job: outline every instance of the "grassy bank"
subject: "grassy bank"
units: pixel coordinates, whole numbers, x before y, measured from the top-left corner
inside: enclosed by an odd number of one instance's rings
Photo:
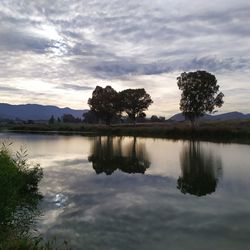
[[[71,133],[77,133],[91,135],[107,135],[130,136],[157,137],[175,139],[190,139],[213,140],[232,140],[243,139],[247,140],[250,139],[250,120],[244,120],[240,121],[207,122],[201,122],[199,127],[194,130],[188,122],[174,123],[151,123],[131,125],[129,124],[120,124],[108,126],[104,125],[73,124],[59,123],[50,125],[48,124],[21,124],[4,126],[0,126],[0,131],[11,131],[34,132],[44,132]]]

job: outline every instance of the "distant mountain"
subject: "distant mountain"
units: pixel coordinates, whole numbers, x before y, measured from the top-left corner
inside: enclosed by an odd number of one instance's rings
[[[70,114],[77,118],[82,118],[83,113],[87,112],[89,110],[76,110],[68,108],[60,108],[56,106],[48,106],[35,104],[13,105],[4,103],[0,103],[0,120],[3,119],[10,119],[15,120],[13,119],[28,120],[49,120],[49,119],[53,114],[55,118],[63,116],[63,114]]]
[[[230,113],[226,113],[217,115],[207,115],[207,114],[201,118],[201,120],[212,121],[220,121],[233,120],[237,120],[250,119],[250,114],[245,114],[238,112],[228,112]],[[169,120],[176,121],[184,121],[185,119],[185,117],[180,113],[178,113],[171,117]]]

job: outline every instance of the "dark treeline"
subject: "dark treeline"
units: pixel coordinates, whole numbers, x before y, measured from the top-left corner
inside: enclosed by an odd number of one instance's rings
[[[145,118],[146,116],[145,112],[148,108],[153,102],[149,94],[143,88],[137,89],[126,89],[120,92],[118,92],[111,87],[112,86],[107,86],[104,88],[97,86],[93,92],[91,98],[89,98],[88,103],[90,109],[87,113],[83,114],[83,119],[77,118],[70,114],[65,114],[60,118],[56,119],[53,115],[49,120],[49,124],[60,123],[58,122],[69,123],[79,123],[81,122],[93,124],[100,124],[104,123],[108,125],[112,123],[131,122],[135,123],[138,122],[146,122]],[[165,121],[165,117],[158,117],[154,115],[150,118],[152,122],[161,121]]]
[[[70,123],[78,123],[82,122],[82,119],[81,119],[77,117],[75,117],[71,114],[65,114],[60,118],[59,116],[57,119],[52,115],[48,122],[50,123],[48,124],[61,123],[59,122]]]

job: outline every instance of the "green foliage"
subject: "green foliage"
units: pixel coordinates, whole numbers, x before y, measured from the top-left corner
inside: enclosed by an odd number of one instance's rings
[[[39,211],[36,209],[38,204],[42,197],[38,191],[38,184],[43,175],[42,169],[38,165],[30,166],[27,161],[27,152],[21,148],[14,157],[8,149],[11,144],[7,144],[3,143],[0,149],[0,225],[0,250],[2,242],[5,242],[10,235],[16,235],[16,237],[20,237],[28,232],[30,226],[33,222],[33,218],[39,214]]]
[[[68,250],[72,249],[68,246],[68,241],[63,241],[60,245],[56,239],[47,241],[45,241],[40,237],[34,237],[29,235],[25,235],[21,237],[16,237],[18,236],[12,233],[0,246],[0,250]]]
[[[197,71],[195,72],[190,72],[186,73],[186,72],[182,73],[177,79],[177,84],[179,88],[182,92],[180,103],[180,109],[187,119],[188,117],[193,125],[195,121],[206,113],[212,113],[216,107],[221,107],[223,103],[223,98],[224,96],[222,92],[218,93],[219,89],[219,85],[217,83],[216,77],[212,74],[205,71]]]
[[[127,89],[120,92],[121,108],[128,116],[131,120],[135,122],[136,118],[139,117],[146,117],[145,113],[144,113],[153,102],[149,94],[146,93],[145,89],[141,88],[142,89]]]
[[[0,250],[43,250],[70,249],[67,242],[65,240],[62,244],[55,239],[55,240],[44,241],[42,238],[30,232],[30,227],[35,223],[35,219],[40,215],[40,211],[38,208],[39,201],[42,199],[42,195],[38,191],[38,184],[43,176],[43,172],[39,165],[30,165],[27,160],[27,150],[21,148],[14,156],[9,149],[12,143],[3,143],[0,149],[0,230]]]

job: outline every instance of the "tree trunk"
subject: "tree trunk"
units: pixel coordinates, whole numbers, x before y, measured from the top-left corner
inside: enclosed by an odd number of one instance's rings
[[[111,122],[111,119],[108,115],[106,118],[106,125],[110,126]]]
[[[136,125],[136,117],[137,116],[133,115],[133,118],[132,118],[134,126]]]

